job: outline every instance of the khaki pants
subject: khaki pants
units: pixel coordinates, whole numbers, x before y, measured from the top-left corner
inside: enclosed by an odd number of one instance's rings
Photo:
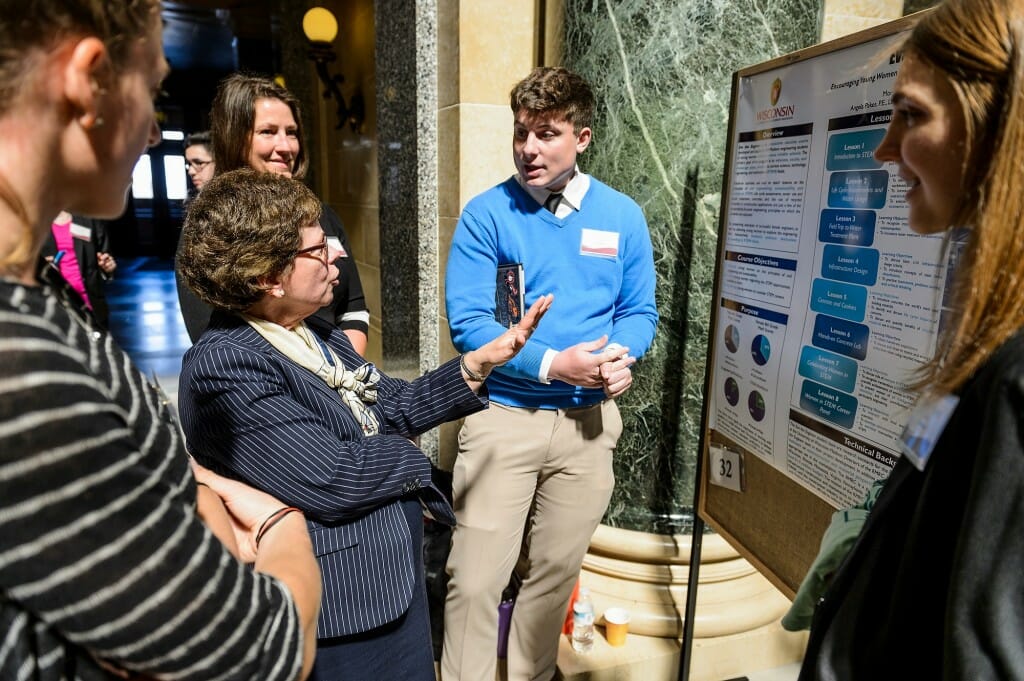
[[[605,512],[614,484],[612,453],[623,427],[615,402],[608,400],[591,407],[566,410],[544,410],[507,407],[492,402],[489,409],[468,417],[459,435],[459,453],[454,468],[454,496],[457,521],[447,568],[450,578],[445,610],[445,633],[441,670],[444,681],[494,680],[496,666],[497,608],[501,594],[518,562],[523,581],[513,613],[507,659],[509,681],[552,678],[555,671],[559,637],[570,597],[592,535]]]

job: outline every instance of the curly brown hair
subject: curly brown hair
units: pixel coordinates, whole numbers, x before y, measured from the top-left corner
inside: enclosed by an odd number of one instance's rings
[[[302,240],[301,230],[320,219],[321,203],[309,189],[298,180],[245,168],[215,176],[189,205],[183,229],[179,265],[182,278],[201,300],[216,309],[237,312],[245,311],[265,296],[268,281],[279,278],[291,267]]]
[[[589,84],[582,76],[562,67],[537,67],[525,78],[515,85],[510,94],[510,105],[514,116],[525,110],[530,116],[547,116],[564,119],[573,125],[574,133],[578,134],[584,129],[592,126],[595,98]]]

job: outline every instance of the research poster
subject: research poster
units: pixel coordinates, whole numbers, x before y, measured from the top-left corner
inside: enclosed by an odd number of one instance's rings
[[[946,284],[946,253],[941,236],[918,236],[907,227],[907,186],[892,163],[878,163],[873,156],[892,116],[891,96],[901,59],[902,32],[741,78],[733,105],[733,132],[720,247],[708,417],[712,445],[734,447],[766,461],[837,508],[859,503],[872,481],[886,477],[900,455],[898,441],[915,397],[906,389],[916,369],[933,354]]]

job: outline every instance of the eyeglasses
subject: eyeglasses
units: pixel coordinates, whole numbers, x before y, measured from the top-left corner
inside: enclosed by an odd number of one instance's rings
[[[187,160],[186,158],[185,165],[186,169],[190,169],[194,168],[198,171],[202,170],[204,167],[212,163],[214,161],[210,160],[205,161],[199,160]]]
[[[328,266],[328,243],[326,239],[319,244],[298,250],[294,253],[294,257],[305,256],[312,257],[320,261],[324,266]]]

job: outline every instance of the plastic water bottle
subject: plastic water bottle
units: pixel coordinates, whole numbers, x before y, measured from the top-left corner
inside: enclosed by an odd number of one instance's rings
[[[592,649],[594,637],[594,610],[588,587],[580,587],[577,600],[573,604],[572,648],[579,653],[586,653]]]

